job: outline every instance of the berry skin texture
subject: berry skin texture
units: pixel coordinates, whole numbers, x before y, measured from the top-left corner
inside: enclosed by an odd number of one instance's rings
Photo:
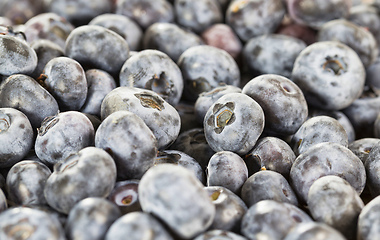
[[[210,108],[207,112],[204,121],[204,128],[206,140],[212,149],[217,152],[222,151],[230,151],[241,155],[245,154],[252,149],[262,132],[263,132],[265,119],[263,110],[257,102],[245,94],[239,93],[231,93],[225,95],[217,100]]]

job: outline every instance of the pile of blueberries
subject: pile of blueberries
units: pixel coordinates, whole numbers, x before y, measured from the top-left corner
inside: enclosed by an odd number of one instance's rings
[[[380,237],[380,0],[81,0],[0,0],[0,240],[191,240],[373,240]]]

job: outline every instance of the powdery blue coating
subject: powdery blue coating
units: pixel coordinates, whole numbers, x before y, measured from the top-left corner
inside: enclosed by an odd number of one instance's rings
[[[265,34],[274,32],[280,24],[285,14],[286,10],[285,6],[282,0],[236,0],[231,2],[227,9],[226,14],[226,23],[231,26],[240,38],[241,40],[246,41],[254,37]]]
[[[340,232],[348,239],[355,240],[358,217],[364,205],[363,201],[353,187],[345,180],[337,176],[325,176],[316,180],[311,186],[308,195],[307,205],[313,219],[318,222],[322,222],[332,227]]]
[[[47,204],[44,195],[44,189],[47,178],[51,175],[51,170],[47,166],[42,163],[35,161],[27,160],[19,162],[12,166],[7,175],[6,182],[6,187],[8,195],[8,199],[17,205],[40,205]]]
[[[118,178],[122,180],[131,179],[140,179],[149,168],[153,166],[154,161],[157,151],[157,141],[153,133],[139,116],[129,111],[121,110],[113,113],[103,120],[96,133],[95,138],[95,146],[105,150],[111,154],[117,166]]]
[[[90,120],[82,113],[75,111],[70,111],[66,112],[63,112],[45,119],[41,124],[41,126],[38,130],[38,134],[35,143],[35,151],[38,158],[45,164],[52,165],[66,158],[72,154],[88,146],[93,145],[95,132],[94,133],[94,128]]]
[[[181,70],[171,58],[163,52],[155,50],[143,50],[130,57],[122,66],[119,77],[120,82],[120,86],[143,88],[156,92],[159,95],[166,101],[175,107],[179,103],[184,86]]]
[[[20,111],[13,108],[0,108],[0,167],[10,167],[24,158],[32,148],[34,139],[33,134],[33,130],[30,122],[25,114]]]
[[[250,80],[242,89],[242,93],[246,94],[256,101],[263,109],[265,116],[265,131],[271,133],[278,135],[291,135],[295,133],[308,117],[308,107],[303,93],[301,89],[289,79],[280,75],[272,74],[264,74]]]
[[[107,13],[98,16],[92,19],[87,25],[98,25],[109,29],[116,32],[126,40],[128,44],[131,51],[136,51],[140,49],[142,44],[141,43],[143,35],[143,32],[140,26],[133,20],[126,16],[111,13]]]
[[[376,196],[380,195],[380,179],[379,175],[380,169],[380,163],[379,159],[380,153],[380,145],[379,143],[375,145],[374,145],[369,153],[365,162],[366,163],[364,163],[367,175],[367,185],[370,191],[372,197],[376,197]]]
[[[88,88],[87,93],[86,100],[81,109],[81,112],[98,116],[100,116],[101,112],[101,105],[103,100],[108,93],[115,89],[117,85],[113,77],[105,71],[98,69],[90,69],[85,72],[85,76],[87,81],[87,86]]]
[[[313,28],[318,29],[325,23],[331,20],[336,19],[348,17],[351,6],[352,1],[348,0],[338,0],[334,1],[316,0],[311,1],[305,0],[289,0],[286,2],[289,15],[293,20],[300,24],[309,26]]]
[[[343,127],[346,131],[348,139],[348,142],[351,143],[356,140],[356,135],[355,130],[351,122],[347,116],[341,111],[327,111],[318,109],[314,109],[310,110],[309,108],[309,117],[322,116],[329,116],[337,120]]]
[[[185,0],[175,0],[174,3],[174,9],[176,21],[179,25],[183,27],[199,34],[205,30],[205,29],[213,24],[222,22],[223,18],[222,10],[217,0],[203,0],[199,1]]]
[[[197,99],[194,105],[194,113],[196,116],[198,121],[203,124],[204,118],[209,108],[221,97],[228,93],[234,93],[232,92],[241,93],[242,90],[239,87],[231,85],[227,85],[223,86],[218,86],[209,91],[201,93]]]
[[[0,35],[0,74],[9,76],[10,75],[18,73],[25,74],[31,74],[37,66],[38,59],[35,51],[29,46],[27,42],[19,38],[7,35]]]
[[[228,189],[234,193],[240,195],[241,188],[248,177],[248,169],[243,159],[237,154],[232,152],[226,151],[221,151],[214,154],[210,159],[206,170],[207,176],[207,186],[220,186],[224,187]]]
[[[301,40],[297,38],[281,34],[265,34],[250,39],[244,46],[243,53],[245,64],[252,70],[262,74],[275,74],[290,78],[294,62],[299,54],[307,45]]]
[[[292,204],[298,207],[298,201],[296,195],[291,187],[285,177],[278,173],[273,171],[268,170],[264,170],[256,173],[252,175],[247,179],[242,187],[241,196],[244,201],[247,205],[249,207],[255,204],[260,201],[265,200],[274,200],[280,202],[284,202]]]
[[[297,156],[303,153],[313,146],[319,143],[326,142],[332,142],[340,144],[345,147],[349,146],[348,145],[348,138],[347,133],[341,124],[335,119],[331,117],[327,116],[317,116],[309,119],[302,124],[298,130],[293,136],[291,141],[291,145],[294,151]]]
[[[164,149],[171,145],[176,139],[179,134],[181,126],[180,117],[176,109],[156,93],[150,90],[146,90],[141,88],[129,87],[118,87],[107,94],[102,103],[101,108],[101,118],[104,119],[111,114],[117,111],[124,110],[132,112],[141,118],[153,133],[157,140],[158,148],[160,149]]]
[[[0,189],[0,213],[6,210],[8,207],[7,199],[2,189]]]
[[[65,55],[64,54],[63,47],[62,47],[50,40],[42,39],[38,39],[29,44],[35,51],[37,55],[38,61],[36,68],[30,76],[34,78],[35,79],[37,79],[43,71],[44,68],[47,63],[52,59],[56,57],[60,57]]]
[[[112,75],[116,76],[119,72],[122,66],[129,56],[129,47],[125,39],[113,31],[103,27],[94,25],[85,25],[74,29],[66,39],[65,52],[66,56],[78,61],[82,65],[100,69],[106,71]]]
[[[53,12],[63,17],[72,23],[76,25],[82,25],[87,24],[90,20],[99,15],[104,13],[111,12],[113,5],[112,1],[106,0],[77,0],[73,1],[61,0],[44,0],[44,6],[47,12]]]
[[[59,212],[68,214],[75,204],[84,199],[90,197],[98,197],[105,198],[110,194],[116,181],[116,166],[114,161],[108,153],[101,149],[93,147],[87,147],[71,155],[65,159],[54,165],[54,170],[47,180],[45,186],[44,193],[47,203],[53,208]]]
[[[210,230],[197,236],[194,240],[216,240],[220,239],[231,240],[248,240],[248,239],[244,237],[233,232],[221,230]]]
[[[71,23],[67,21],[67,19],[56,13],[51,12],[47,12],[36,15],[28,20],[25,24],[25,29],[24,33],[29,44],[37,40],[44,39],[49,40],[58,45],[63,49],[65,47],[65,43],[66,39],[70,33],[74,28],[74,27]]]
[[[116,8],[115,13],[129,17],[134,20],[144,29],[146,29],[153,24],[157,22],[174,22],[174,10],[172,5],[168,1],[164,0],[157,0],[153,1],[149,0],[118,0],[116,3]]]
[[[306,202],[309,190],[314,181],[323,176],[332,175],[338,176],[344,179],[352,185],[358,194],[361,194],[364,189],[366,182],[366,171],[363,164],[359,158],[347,148],[337,143],[325,142],[315,145],[297,157],[291,169],[289,182],[296,193],[300,202]]]
[[[91,197],[83,199],[79,202],[70,210],[65,227],[66,236],[70,239],[82,239],[103,240],[110,226],[121,216],[121,212],[116,205],[105,199],[96,197]]]
[[[291,167],[296,157],[293,151],[289,145],[283,140],[279,138],[273,137],[263,137],[258,140],[256,144],[248,154],[244,158],[249,170],[253,172],[250,175],[261,170],[263,168],[277,172],[281,174],[286,178],[288,178]]]
[[[214,220],[209,230],[215,229],[216,230],[222,230],[235,232],[239,232],[242,219],[248,209],[247,207],[241,198],[226,188],[219,186],[213,186],[211,187],[205,187],[214,205],[216,210]]]
[[[14,207],[16,208],[11,208],[5,211],[0,214],[0,239],[5,240],[10,240],[17,239],[21,236],[28,236],[27,240],[39,240],[43,239],[60,240],[64,240],[66,239],[63,228],[59,222],[56,218],[52,217],[47,213],[41,210],[34,209],[23,207]]]
[[[357,230],[357,239],[360,240],[369,240],[376,239],[380,238],[380,230],[378,227],[380,223],[380,197],[378,196],[373,199],[367,204],[365,205],[360,214],[358,219]]]
[[[373,148],[377,145],[380,144],[380,139],[378,138],[361,138],[363,139],[359,139],[349,144],[348,148],[357,156],[358,156],[361,161],[365,164],[367,158],[372,149]]]
[[[241,233],[250,240],[273,239],[282,239],[295,227],[300,224],[307,222],[312,222],[312,219],[304,212],[297,207],[291,204],[277,202],[273,200],[263,200],[250,207],[243,218],[241,228]]]
[[[216,152],[223,151],[230,151],[241,155],[245,154],[254,147],[257,140],[263,131],[265,119],[264,112],[258,103],[247,95],[240,93],[229,93],[218,99],[210,108],[207,112],[204,121],[204,130],[206,139],[210,147]]]
[[[322,223],[313,222],[309,222],[307,223],[302,223],[296,226],[284,239],[285,240],[313,240],[317,239],[330,240],[346,240],[346,238],[339,232],[333,228],[327,225]]]
[[[17,109],[24,113],[28,118],[33,128],[36,129],[40,127],[43,120],[47,117],[57,114],[59,110],[58,104],[55,98],[44,88],[36,81],[32,78],[26,75],[20,74],[15,74],[10,76],[3,81],[0,86],[0,107],[9,107]]]
[[[173,240],[173,237],[170,235],[162,224],[150,214],[142,212],[132,212],[134,213],[129,213],[121,217],[113,224],[111,226],[105,237],[105,240],[122,240],[126,239],[126,237],[130,240],[139,240],[143,239],[156,240]]]
[[[162,164],[165,163],[169,163],[177,165],[182,166],[191,171],[194,173],[198,180],[204,184],[206,182],[205,179],[205,174],[200,164],[192,157],[185,153],[178,150],[164,150],[158,152],[156,157],[155,160],[154,165]]]
[[[369,67],[370,65],[374,63],[377,58],[379,52],[376,40],[373,34],[365,28],[359,26],[345,19],[339,19],[335,20],[332,20],[326,23],[319,29],[318,34],[318,41],[337,41],[347,45],[351,48],[357,53],[363,64],[365,68]]]
[[[165,53],[176,62],[177,62],[181,54],[191,47],[196,46],[203,45],[203,42],[199,36],[191,31],[187,31],[181,28],[177,25],[172,23],[156,23],[152,25],[145,31],[143,39],[143,49],[155,49],[161,51]]]
[[[201,93],[209,91],[216,87],[223,85],[227,85],[240,86],[240,71],[236,62],[229,53],[224,50],[211,46],[204,45],[202,46],[195,46],[190,48],[183,52],[178,60],[178,65],[182,72],[184,83],[184,87],[183,94],[186,99],[193,101],[195,101]]]
[[[47,63],[44,68],[43,73],[47,78],[43,80],[43,85],[54,97],[57,101],[62,111],[74,110],[78,110],[82,107],[86,100],[87,94],[87,82],[86,78],[85,73],[82,67],[77,61],[67,57],[58,57],[54,58]]]
[[[296,59],[294,65],[291,78],[302,90],[309,105],[326,110],[340,110],[347,107],[357,99],[358,99],[363,91],[365,80],[365,69],[359,57],[356,52],[343,43],[332,41],[327,41],[323,42],[317,42],[305,48]]]
[[[193,173],[183,167],[170,164],[162,164],[151,168],[145,173],[140,182],[138,191],[141,205],[144,212],[150,213],[162,220],[171,230],[181,238],[190,239],[207,230],[212,223],[215,215],[215,207],[208,195],[207,191],[203,187],[202,183],[197,179]]]

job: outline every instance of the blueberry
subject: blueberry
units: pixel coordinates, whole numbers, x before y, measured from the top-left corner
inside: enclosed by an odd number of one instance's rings
[[[262,200],[249,208],[242,220],[241,229],[242,234],[249,239],[282,239],[294,228],[298,225],[307,222],[312,222],[312,219],[307,214],[297,207],[288,203],[282,203],[272,200]]]
[[[361,26],[369,30],[373,35],[378,43],[380,43],[380,30],[379,32],[380,24],[380,16],[378,15],[378,11],[375,6],[368,4],[359,4],[361,5],[353,6],[350,9],[349,17],[348,15],[347,19],[351,22],[352,22],[357,25]]]
[[[135,51],[140,49],[143,35],[143,32],[140,26],[134,21],[128,17],[123,15],[115,14],[111,13],[102,14],[97,16],[90,21],[87,25],[98,25],[109,29],[116,32],[126,40],[128,44],[131,51]]]
[[[0,213],[6,210],[8,207],[7,199],[2,189],[0,189]]]
[[[32,149],[34,140],[33,134],[33,130],[30,122],[26,115],[20,111],[13,108],[0,108],[0,168],[10,167],[24,158],[28,153]]]
[[[347,148],[338,143],[324,142],[315,145],[311,147],[302,154],[298,156],[292,166],[290,173],[290,183],[293,189],[297,194],[299,202],[303,203],[307,201],[307,198],[310,187],[318,178],[329,175],[333,175],[341,177],[352,185],[358,194],[361,194],[365,186],[366,180],[366,171],[363,164],[359,158]]]
[[[44,11],[43,6],[43,0],[19,0],[15,1],[11,0],[5,0],[1,2],[0,15],[8,18],[15,24],[23,24],[28,20],[34,16]]]
[[[127,235],[129,240],[134,240],[146,239],[155,240],[173,240],[173,238],[161,223],[151,215],[147,213],[141,212],[133,212],[125,215],[116,220],[111,226],[106,235],[104,239],[107,240],[120,240],[125,239]]]
[[[195,128],[186,131],[182,133],[178,136],[176,140],[170,148],[170,149],[174,150],[178,150],[183,152],[194,158],[201,166],[204,171],[208,164],[209,160],[215,153],[215,151],[211,149],[206,140],[203,128]]]
[[[287,0],[287,7],[290,17],[298,23],[312,27],[318,29],[325,23],[331,20],[335,19],[344,18],[348,16],[351,5],[351,0],[343,0],[331,1],[327,2],[323,0],[316,0],[312,1],[304,0]]]
[[[0,35],[0,57],[2,60],[0,64],[0,74],[9,76],[10,75],[18,73],[25,74],[32,74],[37,65],[38,61],[36,52],[23,40],[19,39],[19,38],[7,35]]]
[[[52,217],[47,213],[41,210],[34,209],[25,207],[18,207],[14,208],[11,208],[5,211],[0,214],[0,238],[5,240],[18,239],[23,239],[36,240],[41,239],[62,240],[66,239],[63,228],[59,222],[56,218]]]
[[[294,151],[297,156],[303,153],[313,146],[319,143],[326,142],[332,142],[340,144],[345,147],[349,146],[348,145],[348,138],[347,133],[341,124],[335,119],[331,117],[327,116],[317,116],[311,118],[304,122],[301,126],[293,136],[291,141],[291,145]]]
[[[158,0],[154,1],[146,0],[118,0],[116,3],[116,8],[115,13],[129,17],[138,23],[143,29],[147,29],[151,25],[157,22],[174,22],[174,10],[172,4],[165,0]]]
[[[219,239],[228,240],[246,240],[248,239],[244,237],[233,232],[221,230],[215,229],[217,230],[210,230],[201,234],[197,236],[194,240],[221,240]]]
[[[356,134],[356,139],[367,138],[374,137],[374,124],[378,115],[380,112],[380,96],[377,90],[378,86],[374,86],[368,85],[370,86],[365,86],[364,90],[361,96],[357,99],[350,105],[341,111],[349,118],[349,119],[353,126]]]
[[[243,47],[241,41],[233,30],[229,25],[222,23],[218,23],[212,25],[206,29],[202,32],[201,36],[205,44],[225,50],[227,52],[239,63],[240,59],[240,54]]]
[[[144,175],[141,180],[138,189],[141,207],[144,212],[150,213],[162,220],[175,234],[182,238],[188,239],[193,238],[206,230],[212,224],[215,214],[215,207],[208,195],[207,191],[203,187],[202,183],[197,179],[193,173],[183,167],[170,164],[162,164],[151,168]]]
[[[315,221],[325,223],[342,233],[347,239],[356,239],[356,229],[358,217],[364,205],[362,200],[354,188],[345,180],[337,176],[325,176],[316,180],[311,186],[309,191],[307,204],[310,211],[311,215]]]
[[[141,178],[148,169],[153,166],[155,157],[157,152],[157,141],[151,130],[147,126],[142,119],[132,112],[123,110],[121,111],[116,111],[103,120],[96,133],[95,138],[95,146],[103,149],[110,153],[116,163],[117,167],[118,178],[121,180]]]
[[[50,60],[56,57],[59,57],[64,56],[63,48],[57,44],[49,40],[43,39],[39,39],[34,41],[30,44],[30,45],[35,51],[37,55],[38,61],[37,65],[34,71],[30,76],[31,76],[35,79],[39,77],[41,73],[42,73],[45,66]]]
[[[64,159],[85,147],[93,145],[94,141],[94,128],[91,122],[84,114],[76,111],[69,111],[67,112],[63,112],[46,118],[41,124],[41,126],[38,130],[38,134],[35,143],[35,152],[39,159],[46,164],[53,165],[59,161]]]
[[[374,124],[373,129],[374,127],[374,137],[376,138],[380,138],[380,111],[376,118]]]
[[[207,174],[207,186],[221,186],[226,188],[230,190],[234,193],[240,195],[241,188],[248,177],[248,170],[246,165],[244,161],[240,156],[235,153],[227,151],[221,151],[214,154],[210,159],[206,170]]]
[[[241,93],[241,89],[238,87],[231,85],[226,85],[224,86],[218,86],[209,91],[201,93],[194,104],[194,114],[196,114],[197,120],[203,125],[204,118],[209,108],[221,97],[228,93],[234,93],[232,92]]]
[[[124,181],[120,181],[116,182],[114,188],[111,192],[107,198],[112,202],[117,205],[121,212],[124,214],[130,213],[130,212],[141,211],[141,208],[139,200],[138,192],[139,180],[126,180]]]
[[[130,57],[123,65],[120,72],[120,86],[126,86],[128,87],[133,86],[138,88],[142,88],[154,91],[162,97],[167,102],[174,106],[179,103],[183,89],[183,81],[181,71],[174,61],[167,56],[165,53],[155,50],[143,50]]]
[[[75,204],[84,199],[90,197],[100,197],[105,198],[110,194],[114,186],[116,179],[116,166],[114,161],[108,153],[101,149],[93,147],[87,147],[71,155],[65,159],[59,162],[54,165],[54,170],[47,180],[45,186],[44,193],[47,203],[56,210],[63,213],[68,214]]]
[[[35,161],[28,160],[24,160],[19,162],[12,166],[12,167],[8,173],[6,180],[6,187],[8,195],[8,199],[17,205],[42,205],[47,204],[43,193],[45,185],[47,179],[51,173],[50,169],[42,163]]]
[[[132,112],[141,118],[153,133],[157,141],[159,149],[163,150],[172,144],[179,134],[180,128],[180,117],[176,109],[156,93],[154,91],[131,87],[118,87],[107,94],[102,103],[101,108],[101,118],[104,119],[112,113],[117,111],[124,110]]]
[[[283,240],[312,240],[316,239],[333,240],[346,240],[346,238],[339,232],[333,228],[328,226],[328,225],[321,223],[313,222],[309,222],[307,223],[302,223],[298,225],[288,234],[286,236]]]
[[[272,74],[264,74],[250,80],[243,88],[241,92],[249,96],[261,106],[264,112],[265,118],[265,131],[273,134],[282,135],[292,135],[297,131],[307,118],[308,114],[308,107],[303,93],[300,88],[289,79],[280,75]]]
[[[272,0],[268,1],[262,0],[233,0],[228,7],[226,13],[226,23],[232,27],[237,34],[243,41],[247,41],[252,38],[264,34],[273,33],[280,24],[285,14],[286,10],[282,0]]]
[[[377,144],[372,147],[364,163],[367,174],[367,185],[372,196],[373,197],[380,195],[380,180],[378,172],[379,170],[379,162],[378,160],[380,152],[380,144]]]
[[[68,215],[66,224],[65,229],[66,235],[68,239],[84,239],[103,240],[109,228],[121,215],[120,211],[116,205],[105,199],[97,197],[90,197],[82,200],[77,203],[70,211]]]
[[[348,148],[357,156],[359,157],[359,158],[363,163],[364,164],[372,148],[379,144],[380,144],[380,139],[376,138],[361,138],[363,139],[359,139],[349,144]]]
[[[249,172],[249,176],[256,172],[260,171],[262,169],[271,170],[277,172],[281,174],[286,178],[288,178],[291,167],[296,157],[293,151],[287,143],[279,138],[273,137],[264,137],[259,139],[254,147],[249,152],[244,158],[248,168]]]
[[[369,31],[364,28],[357,25],[347,20],[343,19],[336,20],[332,20],[324,24],[320,29],[318,33],[318,41],[338,41],[345,44],[354,50],[358,55],[363,63],[364,67],[370,66],[376,59],[379,53],[377,43],[375,37]]]
[[[296,196],[285,177],[278,173],[270,170],[264,170],[255,173],[248,178],[244,183],[242,187],[241,196],[245,203],[250,207],[260,201],[265,200],[274,200],[280,202],[284,202],[292,204],[298,207],[298,201]]]
[[[207,112],[204,121],[204,130],[206,139],[211,148],[215,151],[231,151],[241,155],[245,154],[252,149],[264,128],[264,123],[265,119],[263,110],[257,102],[245,94],[239,93],[229,93],[218,99],[210,108]]]
[[[25,35],[29,43],[42,39],[49,40],[63,48],[65,47],[65,42],[67,38],[70,33],[74,28],[74,26],[59,14],[51,12],[46,12],[48,13],[43,13],[39,14],[28,20],[25,24]]]
[[[66,40],[65,49],[66,56],[78,61],[85,69],[90,68],[97,68],[106,71],[112,75],[117,76],[122,66],[129,56],[129,50],[128,43],[119,35],[113,31],[103,27],[94,25],[85,25],[74,29],[69,35]]]
[[[112,11],[112,1],[106,0],[77,0],[73,2],[65,0],[50,0],[48,1],[44,1],[44,6],[47,12],[53,12],[61,16],[66,19],[70,22],[75,25],[84,25],[88,23],[92,19],[100,14],[107,13]]]
[[[205,187],[214,205],[216,210],[214,220],[209,230],[215,229],[227,231],[238,232],[240,231],[240,226],[242,218],[245,214],[247,210],[247,207],[241,198],[237,195],[228,189],[221,186],[208,186],[210,187]]]
[[[176,62],[177,62],[181,54],[189,48],[195,46],[203,45],[202,39],[196,34],[190,31],[181,28],[177,25],[172,23],[156,23],[152,25],[145,31],[143,39],[143,49],[155,49],[161,51],[165,53]]]
[[[47,117],[54,115],[59,111],[59,107],[57,102],[55,98],[45,89],[36,81],[32,78],[26,75],[20,74],[15,74],[10,76],[3,81],[0,86],[0,107],[9,107],[17,109],[25,114],[28,118],[34,130],[41,126],[41,122]]]
[[[181,100],[175,107],[178,112],[179,116],[180,116],[181,122],[180,134],[189,130],[196,128],[202,128],[203,126],[203,118],[201,122],[197,117],[195,113],[195,109],[194,104],[183,100]]]
[[[380,229],[377,227],[380,220],[380,197],[376,197],[368,203],[362,210],[360,214],[358,219],[357,230],[357,239],[364,240],[378,239],[380,236]]]
[[[117,87],[116,82],[112,76],[105,71],[98,69],[90,69],[85,72],[85,76],[87,84],[87,94],[85,102],[81,108],[81,112],[98,116],[100,117],[101,113],[101,105],[103,100],[107,94]]]
[[[188,49],[183,53],[181,55],[178,61],[178,65],[182,72],[184,83],[184,87],[183,94],[186,99],[191,101],[195,101],[200,93],[209,91],[216,87],[224,84],[236,86],[240,86],[240,71],[237,64],[230,54],[223,50],[210,46],[196,46]]]
[[[177,165],[182,166],[191,171],[192,171],[200,182],[205,183],[205,175],[203,170],[201,166],[195,159],[183,152],[176,150],[164,150],[158,152],[154,162],[154,165],[160,165],[158,164],[168,163]]]
[[[318,42],[310,45],[303,50],[296,59],[294,65],[291,78],[302,90],[309,105],[318,108],[326,110],[340,110],[348,106],[359,97],[363,91],[365,79],[365,69],[358,55],[353,50],[343,43],[332,41],[326,41],[324,42]]]
[[[315,43],[317,40],[317,31],[305,25],[301,24],[299,24],[293,21],[289,21],[284,23],[279,26],[275,33],[280,34],[286,35],[288,36],[297,38],[303,41],[308,45]]]
[[[348,142],[351,143],[356,140],[356,135],[355,130],[351,122],[347,116],[341,111],[328,111],[317,109],[309,109],[309,117],[322,116],[328,116],[333,118],[337,120],[342,126],[346,131],[348,139]]]
[[[243,51],[244,62],[252,72],[260,74],[275,74],[290,78],[295,60],[301,51],[306,48],[306,44],[302,40],[292,37],[280,34],[265,34],[250,39],[245,45]]]
[[[222,22],[223,17],[221,8],[217,0],[200,0],[196,1],[186,0],[174,0],[174,10],[177,24],[185,28],[189,29],[196,33],[200,33],[204,31],[208,27],[215,23],[219,23]]]

